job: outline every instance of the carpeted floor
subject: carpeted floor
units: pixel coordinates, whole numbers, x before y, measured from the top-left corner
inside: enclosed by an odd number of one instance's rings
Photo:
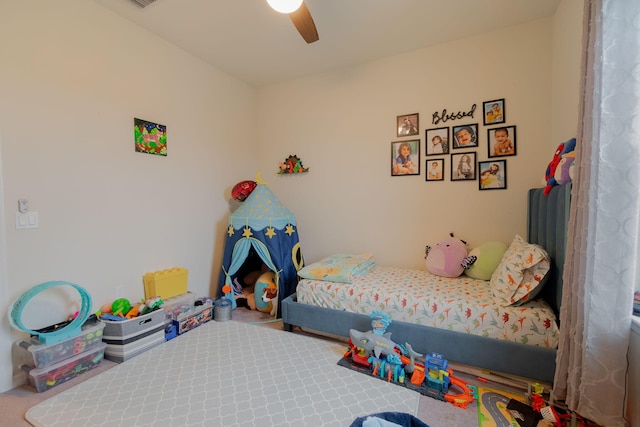
[[[105,359],[99,367],[80,376],[43,393],[38,393],[32,388],[25,385],[0,394],[0,412],[2,416],[2,425],[21,427],[31,425],[25,420],[24,415],[28,409],[49,398],[113,367],[118,365]],[[478,412],[476,402],[472,403],[465,409],[455,407],[450,404],[424,396],[420,396],[417,416],[431,427],[459,426],[463,427],[467,426],[472,427],[478,426]],[[282,322],[272,320],[268,314],[252,311],[242,308],[238,308],[232,312],[232,318],[237,321],[258,324],[265,327],[282,330]],[[473,385],[487,385],[477,380],[477,376],[456,372],[457,376]],[[521,392],[510,387],[499,384],[491,383],[492,388]],[[326,339],[344,343],[346,348],[346,343],[345,339],[330,338],[324,337]],[[295,334],[314,335],[310,332],[297,330]]]

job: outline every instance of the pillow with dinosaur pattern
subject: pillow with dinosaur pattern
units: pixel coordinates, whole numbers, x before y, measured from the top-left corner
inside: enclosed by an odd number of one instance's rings
[[[536,297],[544,285],[546,277],[550,267],[550,260],[548,254],[541,246],[529,243],[517,234],[513,241],[504,254],[498,266],[491,277],[490,282],[495,302],[503,306],[518,306]]]

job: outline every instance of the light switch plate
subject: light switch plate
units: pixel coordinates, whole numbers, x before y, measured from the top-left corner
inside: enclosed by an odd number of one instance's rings
[[[25,229],[34,229],[39,227],[39,217],[37,212],[28,212],[24,213],[16,212],[16,230]]]

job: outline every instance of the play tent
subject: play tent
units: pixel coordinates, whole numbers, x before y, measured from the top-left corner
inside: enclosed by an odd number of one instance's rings
[[[276,316],[280,317],[280,301],[295,292],[297,281],[297,271],[302,268],[304,263],[301,251],[295,217],[277,198],[264,183],[259,182],[256,187],[235,212],[230,215],[228,222],[227,235],[220,276],[218,295],[223,295],[222,289],[225,284],[231,286],[234,279],[247,270],[260,268],[255,266],[256,261],[263,263],[274,273],[278,289]],[[236,308],[236,302],[232,291],[224,295],[232,301],[232,307]]]

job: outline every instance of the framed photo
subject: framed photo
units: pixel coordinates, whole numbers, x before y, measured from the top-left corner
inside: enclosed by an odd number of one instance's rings
[[[471,181],[476,179],[476,152],[464,152],[466,153],[451,154],[451,181]]]
[[[478,146],[478,123],[474,124],[470,124],[458,126],[453,126],[453,149],[462,149],[476,147]]]
[[[425,135],[425,150],[426,156],[440,155],[449,153],[449,127],[443,127],[441,128],[427,129]]]
[[[427,159],[425,162],[426,177],[425,180],[428,181],[444,181],[444,158],[439,159]]]
[[[490,125],[505,123],[505,98],[488,101],[483,102],[483,110],[484,124],[485,126]]]
[[[420,155],[419,151],[420,141],[418,138],[417,140],[397,141],[391,143],[391,175],[395,176],[420,175]]]
[[[496,160],[479,162],[478,167],[480,175],[479,178],[479,190],[507,189],[506,160]]]
[[[413,114],[397,116],[397,137],[419,135],[419,116],[418,112]]]
[[[516,156],[516,126],[507,126],[503,127],[492,128],[487,130],[488,152],[488,158],[497,157]]]

